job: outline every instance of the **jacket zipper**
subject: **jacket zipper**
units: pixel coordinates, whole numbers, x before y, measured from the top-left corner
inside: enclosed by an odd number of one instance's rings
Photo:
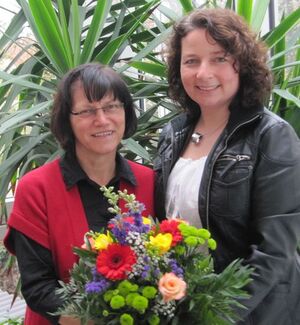
[[[223,177],[227,174],[227,173],[232,167],[233,166],[238,162],[243,161],[250,160],[250,156],[248,155],[224,155],[219,158],[218,161],[230,161],[230,162],[226,167],[221,173],[220,176]]]
[[[218,160],[219,161],[228,160],[233,161],[237,161],[250,160],[250,156],[248,155],[225,155],[221,156]]]
[[[224,148],[222,149],[216,157],[212,164],[208,180],[207,192],[206,201],[206,226],[209,231],[209,204],[210,194],[209,196],[210,191],[212,176],[212,174],[213,168],[217,160],[220,156],[226,149],[228,144],[228,141],[232,136],[239,128],[252,122],[259,118],[260,114],[258,114],[251,119],[245,122],[238,125],[228,136],[226,140]],[[236,158],[237,156],[242,157],[247,155],[236,155],[235,158]]]

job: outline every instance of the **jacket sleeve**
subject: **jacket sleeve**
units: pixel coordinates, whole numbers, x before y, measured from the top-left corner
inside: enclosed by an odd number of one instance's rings
[[[252,193],[252,209],[253,235],[251,249],[251,253],[245,262],[254,268],[253,280],[248,287],[251,298],[242,302],[248,309],[240,312],[242,318],[254,310],[264,299],[268,295],[276,294],[280,285],[286,282],[287,274],[295,267],[297,252],[297,247],[300,237],[300,142],[295,132],[287,123],[283,121],[272,125],[263,135],[261,139],[257,161],[254,172],[254,181]]]
[[[160,135],[158,143],[157,152],[155,159],[154,158],[153,168],[155,172],[155,179],[154,196],[154,200],[155,216],[159,221],[165,219],[165,205],[164,207],[165,199],[165,194],[166,190],[165,185],[165,178],[169,176],[165,174],[163,170],[164,150],[167,144],[167,138],[168,140],[167,134],[171,132],[170,124],[167,124],[163,129]]]

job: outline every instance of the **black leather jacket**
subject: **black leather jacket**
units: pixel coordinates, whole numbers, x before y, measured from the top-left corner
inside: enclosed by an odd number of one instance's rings
[[[221,271],[232,261],[237,258],[242,258],[255,269],[253,280],[248,288],[251,298],[244,302],[248,310],[239,312],[244,320],[241,324],[270,325],[300,325],[300,259],[297,247],[300,237],[300,141],[291,126],[276,115],[262,108],[245,111],[239,110],[231,111],[229,122],[222,134],[208,156],[199,191],[199,212],[203,226],[209,229],[219,245],[213,254],[216,271]],[[194,123],[184,112],[171,121],[162,131],[159,143],[158,155],[153,164],[157,174],[156,193],[156,210],[158,218],[165,218],[164,204],[167,181],[171,170],[190,138]]]

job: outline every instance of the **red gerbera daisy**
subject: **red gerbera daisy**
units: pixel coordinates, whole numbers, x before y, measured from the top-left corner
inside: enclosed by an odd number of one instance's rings
[[[97,271],[107,278],[113,280],[119,280],[127,278],[127,272],[130,272],[132,270],[132,266],[136,263],[136,256],[133,250],[129,246],[125,246],[115,243],[110,244],[106,250],[102,250],[100,254],[98,255],[96,265]]]
[[[181,222],[173,219],[169,219],[171,220],[165,220],[161,222],[160,227],[160,232],[163,233],[168,233],[172,234],[173,239],[172,240],[172,246],[176,246],[177,243],[181,241],[182,241],[183,238],[179,229],[178,230],[178,226],[180,223]]]

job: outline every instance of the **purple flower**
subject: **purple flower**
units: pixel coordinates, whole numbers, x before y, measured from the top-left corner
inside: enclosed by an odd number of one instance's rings
[[[182,268],[178,265],[177,261],[173,259],[169,261],[169,265],[171,268],[172,272],[178,276],[179,277],[183,278],[184,272]]]
[[[156,277],[160,276],[161,272],[159,268],[156,268],[154,271],[154,276]]]
[[[144,279],[146,279],[148,277],[149,273],[150,272],[144,271],[141,273],[141,277]]]
[[[115,227],[111,229],[112,234],[114,235],[118,242],[122,245],[126,244],[126,239],[127,233],[126,229],[121,229],[116,226]]]
[[[93,281],[89,282],[85,285],[85,289],[86,293],[90,294],[95,293],[101,293],[107,289],[109,285],[109,283],[107,280],[103,279],[99,281]]]

